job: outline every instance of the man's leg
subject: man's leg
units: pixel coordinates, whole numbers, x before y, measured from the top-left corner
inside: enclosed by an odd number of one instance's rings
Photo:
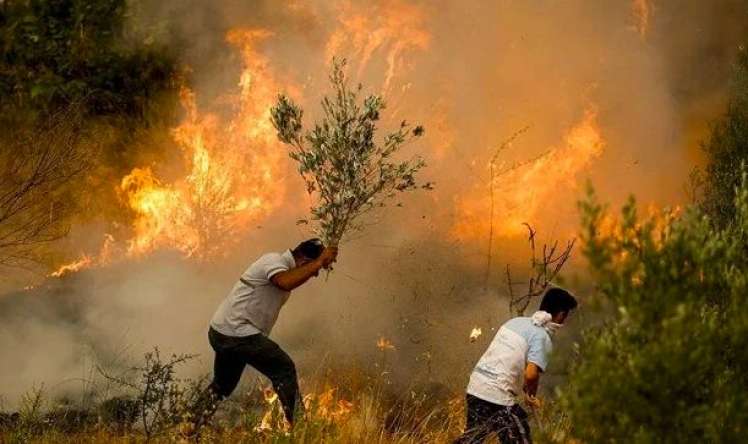
[[[512,406],[505,407],[499,416],[496,424],[499,437],[502,444],[532,444],[530,429],[528,421],[528,415],[520,405],[516,404]]]
[[[468,394],[466,398],[466,424],[464,432],[455,442],[455,444],[474,444],[483,443],[488,436],[493,430],[493,422],[496,410],[500,407]]]
[[[239,383],[245,364],[241,355],[227,351],[220,351],[215,353],[214,364],[214,375],[210,387],[214,394],[221,400],[229,396]]]
[[[295,409],[303,409],[300,397],[296,370],[292,359],[273,341],[263,335],[254,335],[252,343],[240,347],[246,364],[250,365],[269,378],[278,396],[284,411],[285,416],[289,423],[293,423]]]
[[[219,401],[230,395],[236,387],[241,377],[245,364],[243,359],[231,350],[228,337],[222,337],[211,331],[209,334],[210,343],[215,352],[213,379],[209,386],[205,389],[195,405],[193,409],[196,428],[198,428],[205,424],[212,416],[215,412]]]

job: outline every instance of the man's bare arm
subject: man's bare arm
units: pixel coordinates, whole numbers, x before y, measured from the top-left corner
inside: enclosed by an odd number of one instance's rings
[[[335,261],[337,254],[337,248],[328,246],[318,258],[300,266],[278,273],[271,278],[271,282],[278,287],[286,291],[291,291],[303,284],[312,277],[317,275],[320,269],[329,267],[330,264]]]
[[[524,380],[524,390],[528,397],[535,398],[538,389],[540,377],[542,370],[535,364],[529,361],[525,369]]]

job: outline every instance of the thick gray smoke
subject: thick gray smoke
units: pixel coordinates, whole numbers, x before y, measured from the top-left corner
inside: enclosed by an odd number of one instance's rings
[[[326,281],[323,276],[293,293],[272,335],[297,361],[302,379],[311,379],[327,365],[362,365],[376,370],[383,360],[375,341],[384,336],[395,345],[386,362],[399,381],[431,379],[460,389],[472,364],[508,311],[501,276],[505,262],[522,263],[528,257],[522,237],[501,237],[495,243],[492,277],[485,286],[486,237],[455,238],[453,228],[462,216],[459,201],[487,193],[487,161],[498,144],[522,127],[530,127],[506,154],[508,161],[527,160],[562,142],[565,134],[593,105],[606,146],[602,155],[571,179],[578,185],[589,177],[604,199],[618,203],[631,192],[646,203],[669,204],[683,202],[683,186],[691,168],[699,162],[698,141],[724,104],[732,57],[746,32],[746,7],[743,1],[649,1],[648,28],[641,32],[632,4],[626,1],[587,1],[405,2],[346,2],[192,1],[178,2],[134,2],[134,28],[172,44],[192,70],[192,84],[201,105],[208,106],[235,87],[241,64],[235,49],[225,42],[226,31],[236,26],[266,28],[275,34],[262,45],[276,73],[298,86],[313,119],[318,99],[325,90],[329,41],[351,11],[370,17],[375,28],[401,20],[429,35],[426,46],[406,46],[396,55],[395,72],[387,88],[391,123],[406,117],[426,124],[427,137],[412,149],[423,151],[430,166],[424,174],[438,185],[434,192],[412,194],[385,213],[361,237],[343,245],[338,266]],[[96,362],[131,362],[156,345],[166,352],[201,354],[188,373],[194,375],[209,372],[212,358],[206,339],[207,321],[243,269],[263,252],[289,248],[309,234],[293,223],[306,212],[300,181],[289,167],[286,206],[256,224],[221,263],[201,264],[165,253],[51,281],[33,291],[0,295],[0,391],[11,409],[24,391],[43,382],[55,394],[78,392]],[[556,190],[529,219],[546,238],[572,235],[579,186]],[[372,34],[383,39],[365,65],[351,46],[341,45],[341,55],[350,57],[352,74],[370,90],[384,89],[389,65],[387,58],[401,35]],[[467,340],[472,326],[485,332],[474,344]],[[571,267],[582,268],[578,256]],[[407,21],[413,11],[421,18]],[[546,175],[558,174],[551,165]]]

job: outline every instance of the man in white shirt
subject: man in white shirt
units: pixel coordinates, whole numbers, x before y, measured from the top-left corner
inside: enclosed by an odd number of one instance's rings
[[[217,401],[230,395],[237,385],[245,366],[250,365],[270,379],[282,405],[287,420],[292,424],[295,410],[301,407],[296,370],[292,359],[273,341],[268,337],[282,307],[288,299],[291,291],[318,274],[320,269],[327,268],[337,259],[337,247],[325,247],[319,239],[310,239],[299,244],[296,248],[280,253],[271,253],[263,255],[246,270],[213,315],[209,330],[209,341],[215,352],[214,369],[214,378],[207,391],[208,396],[198,404],[197,422],[198,426],[213,414]]]
[[[518,402],[522,393],[531,407],[540,405],[536,397],[541,372],[546,370],[552,348],[552,335],[564,322],[568,315],[578,305],[575,299],[568,291],[552,286],[543,296],[539,309],[532,317],[517,317],[508,321],[501,327],[472,372],[467,389],[467,416],[465,433],[455,442],[461,444],[482,443],[491,433],[496,433],[502,444],[531,443],[530,431],[527,414]]]

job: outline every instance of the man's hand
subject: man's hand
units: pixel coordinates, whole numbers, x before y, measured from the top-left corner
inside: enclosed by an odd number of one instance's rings
[[[329,269],[330,265],[336,261],[338,252],[338,247],[332,246],[330,247],[325,247],[325,248],[317,260],[321,263],[321,268]]]
[[[281,272],[275,275],[271,278],[271,282],[276,286],[286,291],[291,291],[304,283],[313,276],[317,276],[320,268],[330,269],[331,265],[336,260],[338,251],[337,247],[326,247],[317,259],[307,261],[301,265],[286,271]]]
[[[539,402],[536,397],[541,373],[542,372],[541,368],[532,362],[528,362],[524,374],[524,388],[525,398],[528,402],[529,405],[533,406],[537,403],[539,406]]]
[[[541,409],[543,404],[540,398],[537,397],[532,395],[526,394],[525,399],[526,404],[531,408],[534,410],[537,409]]]

